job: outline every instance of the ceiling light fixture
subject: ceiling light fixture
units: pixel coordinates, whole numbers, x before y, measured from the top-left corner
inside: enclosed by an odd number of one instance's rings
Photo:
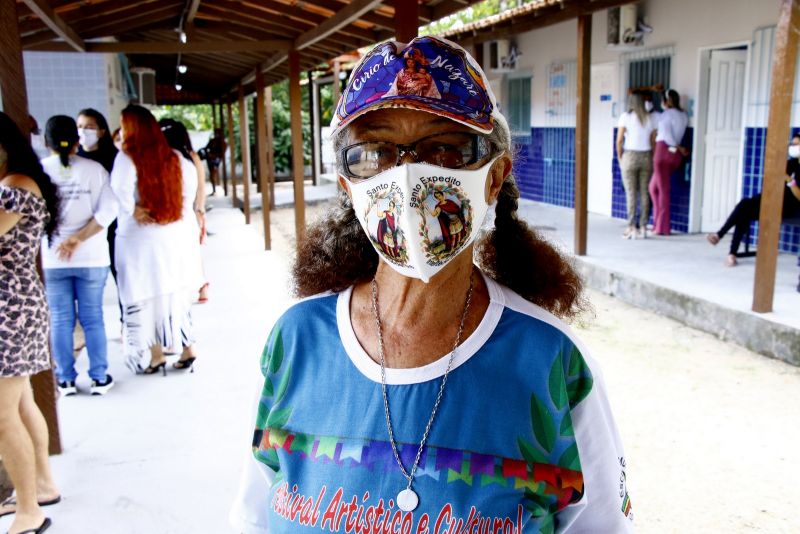
[[[182,85],[180,83],[176,83],[175,86],[176,91],[181,91],[182,89]]]
[[[180,74],[184,74],[187,72],[188,68],[185,64],[179,64],[177,68],[177,69]]]
[[[187,35],[182,29],[179,34],[180,43],[185,44],[187,43]]]

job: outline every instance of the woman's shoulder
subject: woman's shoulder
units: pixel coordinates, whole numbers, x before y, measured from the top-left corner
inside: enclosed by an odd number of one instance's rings
[[[0,209],[7,212],[14,213],[19,213],[25,215],[31,215],[42,212],[45,206],[45,202],[42,196],[41,191],[35,181],[31,178],[27,176],[19,174],[13,174],[5,177],[0,181]]]
[[[0,189],[6,190],[6,195],[16,194],[31,195],[41,199],[42,197],[42,192],[35,180],[27,175],[19,174],[9,174],[0,181]]]
[[[488,282],[495,287],[490,289],[492,301],[502,305],[513,313],[522,318],[526,330],[534,335],[539,335],[544,331],[567,340],[577,347],[582,343],[569,324],[549,311],[526,299],[511,289],[493,280]]]
[[[281,315],[277,323],[283,325],[302,325],[307,324],[311,321],[323,317],[330,318],[329,312],[332,311],[335,313],[336,303],[340,294],[328,291],[323,293],[307,297],[289,304]]]

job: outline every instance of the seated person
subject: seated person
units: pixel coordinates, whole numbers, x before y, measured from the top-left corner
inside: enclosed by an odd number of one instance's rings
[[[742,199],[735,207],[719,231],[707,235],[707,239],[712,245],[716,245],[730,229],[734,228],[733,234],[725,264],[730,267],[737,265],[737,253],[741,242],[749,230],[751,222],[758,220],[760,215],[761,193],[751,197]],[[800,179],[800,134],[795,134],[792,139],[788,152],[789,156],[786,167],[786,179],[790,194],[784,194],[783,198],[782,215],[783,219],[800,216],[800,190],[797,186],[795,178]]]

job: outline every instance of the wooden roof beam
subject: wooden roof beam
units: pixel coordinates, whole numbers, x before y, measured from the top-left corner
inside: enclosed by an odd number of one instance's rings
[[[129,42],[124,41],[114,42],[86,43],[83,52],[102,53],[159,54],[191,54],[260,52],[289,50],[292,42],[285,40],[246,41],[193,41],[183,44],[177,41],[174,42],[155,42],[151,41]],[[54,42],[54,43],[37,46],[36,49],[40,51],[70,51],[70,48],[63,43]]]
[[[119,13],[108,16],[85,21],[81,23],[80,27],[86,27],[85,31],[78,29],[87,39],[111,36],[115,36],[160,22],[166,27],[176,24],[180,14],[179,10],[181,3],[172,3],[161,5],[154,9],[142,12],[141,8],[137,11],[132,11],[121,17]]]
[[[201,0],[191,0],[188,11],[185,23],[189,24],[193,24],[197,14],[200,4]]]
[[[23,0],[24,4],[32,11],[55,33],[60,37],[72,48],[78,51],[85,51],[86,46],[82,38],[68,25],[63,20],[59,15],[55,13],[46,0]]]
[[[299,51],[341,30],[341,29],[381,4],[381,0],[354,0],[336,13],[336,14],[324,21],[316,27],[309,30],[296,39],[294,48]]]

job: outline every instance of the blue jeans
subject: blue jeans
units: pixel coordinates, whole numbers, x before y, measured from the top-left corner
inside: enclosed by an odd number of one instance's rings
[[[107,342],[103,317],[103,293],[109,267],[91,267],[87,268],[70,268],[44,269],[47,298],[51,313],[51,341],[56,367],[57,381],[74,381],[77,376],[74,366],[75,361],[73,353],[73,333],[75,325],[77,302],[77,316],[84,331],[90,364],[89,375],[92,380],[105,381],[108,366],[107,353]]]

